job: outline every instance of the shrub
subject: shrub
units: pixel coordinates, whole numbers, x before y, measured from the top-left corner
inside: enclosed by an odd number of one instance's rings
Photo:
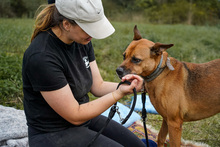
[[[23,96],[22,91],[22,83],[21,70],[22,58],[18,55],[16,55],[12,54],[12,55],[4,53],[1,53],[0,56],[0,92],[1,90],[0,97],[0,104],[3,104],[7,106],[14,106],[14,105],[19,108],[22,108],[22,105],[21,100]]]

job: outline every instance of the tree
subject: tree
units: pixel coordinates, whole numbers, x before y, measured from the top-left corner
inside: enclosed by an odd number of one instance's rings
[[[23,1],[21,0],[11,0],[11,8],[14,13],[16,16],[17,17],[22,17],[22,16],[25,12],[26,14],[28,10],[25,5]]]

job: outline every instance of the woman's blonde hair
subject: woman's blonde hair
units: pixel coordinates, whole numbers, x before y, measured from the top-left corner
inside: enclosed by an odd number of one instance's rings
[[[64,19],[68,20],[71,24],[76,25],[75,21],[73,20],[71,20],[65,17],[60,14],[55,6],[55,4],[49,4],[51,5],[47,5],[37,16],[35,22],[35,27],[31,38],[31,42],[40,32],[46,31],[55,26],[61,26],[62,28],[62,22]],[[45,6],[40,6],[39,9],[43,7]]]

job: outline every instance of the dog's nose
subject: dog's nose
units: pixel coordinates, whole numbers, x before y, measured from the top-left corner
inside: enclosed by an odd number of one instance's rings
[[[118,73],[119,78],[122,78],[123,77],[124,69],[122,67],[118,67],[116,70],[117,75]]]

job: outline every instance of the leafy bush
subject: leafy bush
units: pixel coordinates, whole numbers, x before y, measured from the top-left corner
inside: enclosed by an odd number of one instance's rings
[[[173,24],[184,23],[197,25],[201,25],[210,24],[215,25],[220,23],[220,15],[219,11],[220,7],[220,0],[102,0],[105,10],[107,17],[115,21],[129,21],[133,20],[134,21],[155,23],[166,24]],[[35,12],[41,4],[45,4],[48,2],[45,0],[0,0],[0,17],[9,18],[32,18],[35,16]]]
[[[30,40],[30,35],[31,37],[33,23],[34,21],[30,19],[0,19],[0,43],[1,47],[0,52],[0,104],[2,104],[8,106],[13,106],[17,108],[23,109],[22,99],[23,95],[22,90],[22,81],[21,74],[22,58],[24,50],[26,49],[29,44]]]
[[[0,92],[1,90],[0,97],[0,104],[3,104],[7,106],[14,106],[14,105],[19,108],[22,108],[21,102],[22,96],[23,98],[22,91],[22,85],[21,68],[21,64],[22,58],[18,55],[10,55],[5,53],[1,53],[3,54],[0,54]]]

